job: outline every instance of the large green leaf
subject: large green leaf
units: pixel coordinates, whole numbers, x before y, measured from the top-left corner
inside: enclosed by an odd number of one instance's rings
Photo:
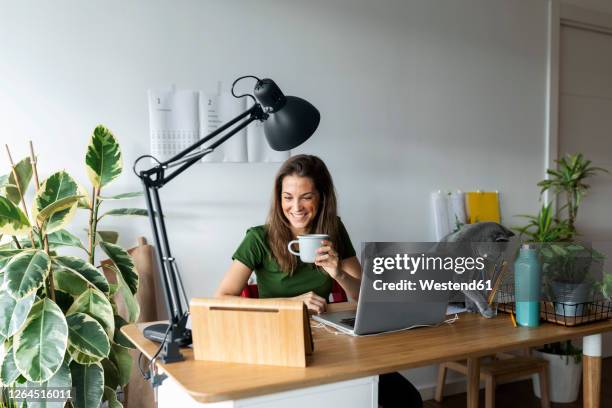
[[[130,193],[124,193],[113,196],[100,196],[99,199],[103,200],[107,200],[109,201],[130,199],[143,196],[143,192],[132,192]]]
[[[110,349],[110,344],[109,339],[102,326],[93,318],[83,313],[77,313],[66,316],[66,320],[68,324],[69,332],[69,342],[71,350],[75,350],[95,358],[99,361],[108,356]]]
[[[80,195],[76,181],[65,171],[59,171],[48,177],[41,185],[36,195],[33,208],[34,216],[41,222],[46,220],[46,232],[49,233],[60,229],[71,219],[75,212]],[[71,199],[67,198],[74,197]]]
[[[70,365],[72,380],[72,384],[75,389],[75,394],[72,400],[73,408],[98,408],[101,402],[104,388],[104,379],[103,368],[98,362],[90,365],[83,365],[73,361]]]
[[[7,265],[14,256],[22,252],[22,250],[20,249],[4,249],[0,250],[0,271]],[[0,286],[2,285],[2,281],[0,281]]]
[[[0,345],[0,385],[12,385],[18,377],[19,377],[20,373],[16,366],[13,351],[13,344],[9,341]]]
[[[79,275],[106,294],[109,294],[109,284],[103,273],[92,265],[81,258],[70,256],[57,256],[53,258],[53,265],[54,269],[65,269],[75,274]]]
[[[138,287],[138,275],[131,257],[127,251],[117,245],[106,242],[100,242],[99,245],[111,260],[117,268],[124,281],[129,288],[132,294],[136,294]]]
[[[114,209],[107,212],[100,216],[98,219],[99,220],[106,216],[148,216],[148,212],[146,209],[136,208],[117,208],[119,209]]]
[[[16,364],[21,374],[30,381],[44,382],[50,379],[62,364],[67,346],[68,336],[68,329],[64,315],[59,306],[46,297],[34,304],[23,328],[14,336],[14,354]]]
[[[112,244],[116,244],[118,241],[118,232],[114,231],[97,231],[97,234],[98,238],[97,242],[101,241],[108,242]]]
[[[42,285],[49,271],[50,265],[50,260],[47,254],[41,250],[26,250],[12,258],[5,268],[5,282],[9,293],[16,299],[20,299],[33,293]]]
[[[123,319],[120,315],[114,314],[115,324],[115,330],[114,337],[113,341],[119,345],[128,348],[133,349],[135,348],[132,342],[121,332],[121,328],[129,323]]]
[[[115,344],[114,343],[111,347],[109,358],[115,365],[118,369],[119,373],[119,381],[122,386],[124,386],[128,384],[131,374],[132,358],[128,349],[127,349]]]
[[[99,363],[101,358],[95,357],[85,353],[83,353],[74,348],[69,344],[67,349],[73,361],[75,361],[81,364],[89,365],[90,364]]]
[[[84,249],[84,247],[81,242],[79,238],[75,236],[67,230],[61,229],[47,235],[48,243],[50,248],[54,248],[62,246],[67,246],[76,247]]]
[[[5,197],[0,196],[0,234],[12,235],[19,236],[28,234],[30,230],[30,223],[25,215],[18,207]]]
[[[105,358],[100,362],[104,370],[104,374],[105,386],[115,389],[120,386],[119,381],[120,376],[119,371],[115,364],[107,358]]]
[[[0,341],[1,341],[12,336],[19,330],[26,320],[35,299],[35,293],[31,293],[30,295],[19,300],[15,300],[7,291],[0,291]]]
[[[11,185],[6,187],[6,195],[9,200],[18,206],[21,200],[21,196],[16,186],[20,186],[21,193],[25,195],[32,176],[32,168],[30,158],[26,157],[17,163],[14,168],[17,175],[18,180],[16,180],[13,171],[9,172],[8,184]]]
[[[0,176],[0,195],[7,197],[7,192],[6,190],[10,188],[15,188],[15,185],[11,184],[9,184],[9,176],[8,174]]]
[[[71,211],[76,208],[76,205],[81,196],[76,195],[63,198],[51,204],[36,215],[37,220],[40,223],[47,222],[48,227],[45,231],[48,233],[56,230],[68,223],[68,222],[74,214],[70,213],[67,217],[57,220],[56,216],[70,210]]]
[[[93,185],[98,188],[103,187],[119,176],[122,171],[122,158],[119,144],[113,134],[105,127],[100,125],[95,128],[90,140],[87,150],[86,157],[86,164],[88,177]]]
[[[1,175],[0,178],[0,190],[6,188],[6,186],[11,186],[11,184],[9,182],[9,175],[7,174],[5,175]]]
[[[103,293],[95,289],[90,288],[77,297],[69,309],[66,314],[69,315],[80,312],[88,314],[99,322],[104,328],[110,339],[114,334],[114,316],[112,307],[109,301]]]
[[[125,281],[121,273],[117,269],[114,264],[110,269],[114,271],[117,277],[117,287],[116,291],[115,296],[120,295],[123,299],[124,303],[126,306],[128,313],[127,317],[129,322],[133,323],[137,321],[140,311],[140,307],[138,302]]]
[[[57,269],[53,268],[53,275],[54,285],[56,291],[61,291],[67,293],[76,298],[92,286],[87,280],[80,275],[66,269]]]
[[[30,388],[36,387],[42,390],[47,390],[51,391],[60,388],[66,389],[72,387],[72,382],[69,364],[69,359],[65,358],[58,371],[47,381],[42,383],[30,382],[27,383],[27,387]],[[28,401],[27,406],[29,408],[64,408],[65,403],[58,401],[41,400],[39,401]]]
[[[108,408],[123,408],[123,406],[117,399],[116,392],[111,388],[107,386],[105,386],[103,396],[104,396],[104,400],[108,402]]]
[[[87,191],[84,186],[77,182],[78,186],[78,194],[82,196],[78,203],[78,208],[89,209],[93,208],[92,207],[92,203]]]

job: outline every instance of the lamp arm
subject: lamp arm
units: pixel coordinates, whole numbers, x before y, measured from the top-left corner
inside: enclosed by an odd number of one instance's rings
[[[249,125],[249,124],[258,119],[252,116],[246,119],[217,141],[201,152],[188,157],[182,160],[179,160],[176,164],[182,164],[180,167],[168,175],[164,177],[164,184],[169,182],[181,173],[198,161],[203,157],[211,153],[220,145],[226,141],[234,135]]]
[[[199,141],[190,146],[168,160],[160,163],[150,169],[141,171],[137,173],[142,182],[152,230],[158,262],[160,266],[166,307],[169,315],[169,325],[161,328],[152,328],[151,332],[157,332],[158,340],[163,343],[160,357],[163,362],[181,361],[182,357],[179,348],[179,344],[185,345],[191,343],[191,332],[185,327],[188,314],[188,302],[176,261],[171,252],[166,229],[159,191],[163,186],[230,138],[256,120],[266,120],[268,115],[259,104],[255,105],[220,127]],[[188,154],[206,142],[228,130],[231,129],[218,140],[200,152],[190,155]],[[169,174],[165,174],[165,169],[180,166]],[[165,331],[163,338],[159,338],[159,333]]]
[[[141,171],[137,173],[140,178],[147,177],[150,181],[150,183],[163,185],[165,182],[163,175],[163,170],[173,167],[182,162],[186,155],[233,126],[241,120],[249,116],[251,120],[242,124],[236,129],[240,130],[249,124],[253,120],[265,120],[269,116],[264,111],[260,104],[256,103],[252,107],[221,126],[200,140],[186,148],[169,159],[154,166],[149,169]],[[193,156],[199,155],[198,159],[211,152],[204,153],[207,149]],[[219,143],[218,142],[210,146],[214,149],[223,142]],[[224,136],[223,141],[228,139]]]

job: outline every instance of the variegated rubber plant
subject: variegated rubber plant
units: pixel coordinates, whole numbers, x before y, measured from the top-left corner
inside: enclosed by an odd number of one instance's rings
[[[4,237],[0,252],[0,385],[7,387],[73,387],[72,400],[65,405],[77,408],[97,408],[106,400],[111,408],[121,407],[115,392],[129,381],[131,367],[130,342],[119,332],[122,325],[137,320],[139,309],[135,296],[138,286],[138,276],[130,255],[117,244],[117,232],[97,230],[99,222],[106,216],[147,215],[146,210],[131,208],[113,209],[100,215],[101,206],[107,201],[131,199],[141,194],[129,193],[112,196],[102,196],[102,190],[122,173],[122,157],[119,144],[111,132],[103,126],[97,126],[91,136],[85,157],[87,174],[92,186],[90,194],[65,171],[57,171],[39,183],[34,153],[13,165],[9,152],[11,168],[8,174],[0,177],[0,234]],[[86,245],[66,228],[79,209],[89,212],[88,239]],[[112,261],[104,267],[116,276],[116,283],[109,283],[102,269],[95,264],[97,247]],[[64,408],[65,404],[56,402],[27,402],[28,407]],[[62,255],[63,247],[75,247],[84,252],[82,257]],[[29,207],[23,199],[30,188],[36,193],[33,202]],[[116,301],[120,297],[127,310],[126,316],[119,316]]]

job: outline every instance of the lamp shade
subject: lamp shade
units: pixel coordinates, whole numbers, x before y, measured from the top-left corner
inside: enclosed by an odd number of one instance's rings
[[[290,96],[286,96],[286,102],[284,106],[275,113],[271,113],[268,119],[264,123],[264,130],[267,141],[271,148],[277,151],[283,151],[290,150],[304,143],[316,130],[320,121],[320,113],[314,106],[307,101],[298,97]]]
[[[254,92],[257,99],[266,110],[269,116],[264,123],[264,132],[269,145],[273,150],[280,151],[290,150],[302,144],[316,131],[320,121],[320,113],[314,106],[307,101],[298,97],[290,96],[285,96],[273,80],[268,78],[257,81]]]

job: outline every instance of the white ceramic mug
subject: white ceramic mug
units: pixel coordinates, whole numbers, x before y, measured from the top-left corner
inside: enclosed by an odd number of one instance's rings
[[[329,235],[325,234],[309,234],[305,235],[299,235],[297,240],[294,240],[288,243],[288,248],[289,252],[295,255],[300,257],[301,261],[305,263],[314,263],[317,255],[317,249],[323,246],[322,241],[325,240],[329,240]],[[292,248],[292,245],[297,243],[299,246],[299,252],[295,252]]]

